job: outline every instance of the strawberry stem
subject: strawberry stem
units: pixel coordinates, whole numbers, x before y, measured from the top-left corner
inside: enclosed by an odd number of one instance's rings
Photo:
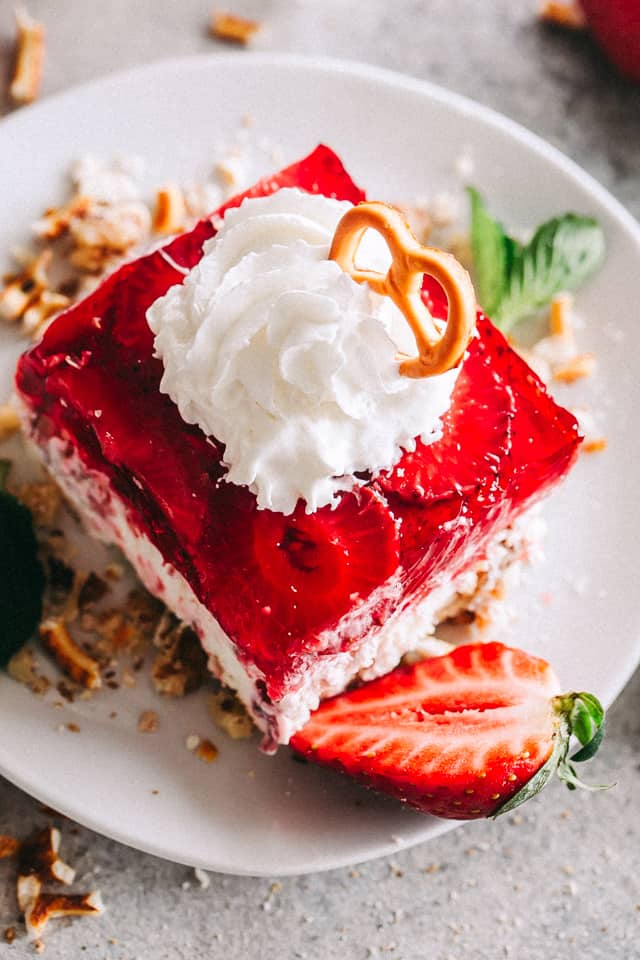
[[[571,790],[578,788],[594,791],[608,789],[613,785],[590,785],[581,780],[573,764],[590,760],[596,753],[603,739],[605,730],[605,712],[598,699],[592,694],[584,692],[572,692],[554,697],[550,705],[556,717],[556,728],[553,739],[553,750],[547,761],[526,784],[491,814],[494,818],[515,808],[541,791],[554,774]],[[569,758],[571,736],[576,736],[582,747]]]

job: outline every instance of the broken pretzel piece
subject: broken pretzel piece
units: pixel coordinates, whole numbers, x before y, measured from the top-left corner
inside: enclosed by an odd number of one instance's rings
[[[574,0],[543,0],[542,4],[539,11],[539,18],[544,22],[568,29],[579,30],[585,29],[587,24],[584,14],[578,2]]]
[[[572,341],[573,337],[573,327],[571,319],[571,311],[573,304],[573,297],[567,293],[561,293],[554,296],[551,301],[549,311],[549,324],[550,334],[555,337],[560,337],[567,341]]]
[[[594,353],[583,353],[576,356],[565,362],[554,364],[552,368],[553,376],[554,380],[569,384],[581,379],[592,376],[596,370],[597,362]]]
[[[61,860],[58,855],[61,840],[60,831],[53,827],[47,827],[36,832],[21,845],[18,870],[19,876],[19,885],[23,892],[19,897],[19,901],[24,900],[30,896],[30,890],[36,890],[37,884],[27,883],[29,879],[35,878],[40,884],[46,880],[56,881],[69,886],[75,880],[75,870]],[[20,902],[21,909],[25,909],[22,902]],[[38,888],[36,895],[40,892]]]
[[[16,893],[17,900],[21,913],[26,914],[41,893],[42,884],[40,879],[35,874],[18,875]]]
[[[54,918],[77,916],[94,916],[100,914],[104,908],[98,890],[87,894],[65,895],[49,893],[39,893],[30,903],[24,912],[25,924],[28,936],[32,940],[41,936],[49,921]]]
[[[169,184],[157,191],[155,209],[153,219],[153,231],[158,234],[169,235],[177,233],[184,229],[187,213],[184,196],[180,188],[174,184]]]
[[[20,847],[20,841],[15,837],[8,835],[0,834],[0,859],[4,859],[12,856],[16,854]]]
[[[604,437],[592,438],[594,439],[585,438],[585,439],[580,449],[583,454],[590,454],[602,452],[607,449],[607,439]]]
[[[17,411],[10,405],[4,404],[0,406],[0,442],[5,440],[12,436],[20,430],[20,421]]]
[[[59,917],[96,915],[102,912],[103,908],[99,892],[66,895],[42,892],[43,882],[51,881],[69,885],[75,880],[75,871],[59,858],[60,832],[55,828],[50,826],[35,832],[19,846],[18,874],[16,892],[19,907],[24,916],[28,937],[37,944],[49,920]]]
[[[75,195],[66,206],[57,208],[53,207],[46,210],[42,218],[33,225],[33,231],[38,238],[49,240],[56,239],[63,235],[69,228],[71,222],[74,218],[86,216],[92,204],[91,198],[81,195]]]
[[[35,100],[39,92],[45,51],[45,33],[44,26],[33,18],[24,10],[17,10],[16,15],[16,23],[17,27],[15,67],[9,90],[11,98],[15,104],[26,104]]]
[[[60,667],[72,680],[88,689],[94,690],[101,687],[101,677],[98,663],[75,643],[63,621],[49,618],[40,625],[39,632],[43,645],[53,656],[56,662]]]
[[[242,45],[246,45],[261,28],[261,24],[257,21],[251,20],[226,11],[214,11],[211,16],[210,33],[214,38],[225,41]]]
[[[33,304],[27,308],[22,317],[22,325],[24,332],[32,338],[37,338],[51,319],[70,305],[71,301],[69,297],[60,293],[44,290]]]
[[[201,686],[207,674],[207,659],[196,634],[189,626],[179,621],[171,613],[165,613],[159,623],[153,638],[153,644],[160,649],[151,668],[152,683],[156,692],[167,696],[180,697],[197,689]]]
[[[44,250],[26,265],[22,273],[5,277],[5,285],[0,292],[0,318],[12,322],[21,319],[28,308],[38,300],[41,295],[48,287],[47,271],[51,261],[52,255],[51,250]]]
[[[212,694],[207,699],[207,707],[212,720],[233,739],[244,739],[250,737],[255,729],[252,721],[243,705],[231,691],[224,689]]]

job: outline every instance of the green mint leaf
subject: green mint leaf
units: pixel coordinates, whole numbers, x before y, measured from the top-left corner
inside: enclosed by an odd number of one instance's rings
[[[601,263],[604,256],[604,236],[599,224],[593,219],[570,213],[549,221],[539,227],[531,241],[520,250],[513,263],[504,294],[495,314],[502,329],[509,329],[520,319],[535,312],[548,304],[554,295],[562,291],[573,291],[579,288]]]
[[[42,614],[42,601],[45,583],[43,571],[38,559],[37,546],[31,514],[28,509],[4,489],[0,490],[0,667],[6,666],[11,657],[30,639],[39,624]],[[3,460],[0,464],[0,485],[4,486],[8,468]]]
[[[505,233],[501,225],[489,214],[479,193],[468,187],[471,205],[471,239],[474,262],[474,269],[479,301],[483,309],[504,332],[520,320],[547,305],[556,293],[577,290],[602,262],[605,250],[603,230],[595,219],[571,213],[551,219],[540,226],[529,243],[522,245]]]
[[[467,191],[470,198],[471,208],[471,240],[477,287],[479,301],[487,314],[492,315],[497,310],[505,292],[517,245],[506,235],[501,224],[490,215],[479,192],[472,187],[468,187]]]

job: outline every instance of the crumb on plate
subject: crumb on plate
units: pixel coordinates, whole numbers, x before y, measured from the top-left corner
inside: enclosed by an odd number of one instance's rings
[[[40,637],[44,647],[50,652],[59,666],[73,681],[90,690],[95,690],[100,688],[102,684],[98,662],[78,646],[70,634],[65,623],[60,619],[47,618],[39,627]]]
[[[158,728],[159,723],[158,714],[153,710],[145,710],[139,715],[137,727],[139,732],[144,733],[154,733]]]
[[[9,89],[10,96],[15,104],[25,104],[30,103],[36,99],[38,95],[41,81],[45,50],[45,30],[43,24],[34,19],[23,9],[17,9],[16,14],[16,45],[15,66]]]
[[[579,4],[576,0],[543,0],[539,10],[539,19],[544,22],[565,28],[577,30],[585,29],[586,25],[586,19],[582,10]]]
[[[246,18],[227,11],[213,11],[210,22],[210,34],[216,39],[246,46],[262,27],[259,21]]]

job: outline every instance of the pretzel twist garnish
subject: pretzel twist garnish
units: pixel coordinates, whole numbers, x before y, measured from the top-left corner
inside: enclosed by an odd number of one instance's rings
[[[459,363],[473,334],[476,315],[475,295],[468,273],[451,254],[419,244],[399,210],[381,202],[364,202],[350,209],[341,219],[334,234],[329,256],[358,283],[367,282],[376,293],[390,297],[408,321],[416,341],[419,353],[415,357],[399,354],[401,375],[416,379],[444,373]],[[368,228],[377,231],[385,240],[392,256],[392,262],[387,274],[355,267],[355,259],[362,237]],[[448,319],[445,326],[436,322],[429,312],[421,296],[422,278],[425,274],[434,277],[444,289],[448,302]]]

